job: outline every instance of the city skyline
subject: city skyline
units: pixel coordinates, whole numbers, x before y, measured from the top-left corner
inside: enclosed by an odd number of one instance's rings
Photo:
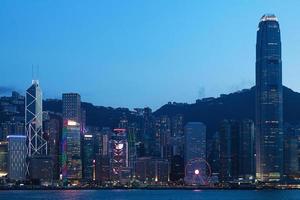
[[[121,2],[107,3],[92,2],[88,4],[75,3],[69,7],[69,3],[37,2],[33,3],[31,7],[24,5],[13,5],[9,2],[1,1],[1,13],[6,16],[1,18],[0,23],[7,27],[1,34],[1,42],[3,46],[1,53],[1,74],[5,75],[1,79],[2,91],[9,88],[23,92],[30,83],[32,65],[40,67],[39,77],[45,98],[59,98],[64,92],[77,92],[81,94],[83,101],[98,105],[129,108],[149,106],[155,110],[170,101],[191,103],[202,97],[216,96],[253,86],[255,81],[254,64],[255,34],[254,30],[257,26],[257,21],[262,14],[268,12],[275,13],[282,23],[283,59],[284,63],[283,74],[283,83],[296,91],[300,90],[297,82],[298,62],[297,57],[300,26],[292,20],[297,18],[297,1],[290,1],[294,5],[268,1],[264,3],[256,2],[243,2],[239,4],[220,2],[216,4],[205,2],[184,3],[176,1],[171,4],[167,2],[159,3],[133,2],[125,5]],[[21,72],[14,75],[15,79],[10,78],[15,70]],[[90,11],[88,15],[84,15],[81,10]],[[235,32],[233,27],[242,27]],[[123,5],[126,9],[119,9]],[[228,79],[229,75],[235,77]],[[213,7],[215,12],[210,12]],[[223,30],[220,35],[218,30]],[[54,13],[56,17],[50,16]]]
[[[0,175],[0,189],[36,186],[38,188],[59,188],[63,189],[76,188],[140,188],[157,187],[157,189],[174,188],[259,189],[285,189],[300,188],[300,114],[300,94],[283,86],[282,81],[285,60],[282,56],[282,22],[277,18],[277,14],[264,14],[257,20],[255,58],[255,87],[226,95],[222,94],[219,98],[205,98],[197,101],[193,104],[170,103],[155,112],[149,107],[136,108],[132,110],[121,108],[102,107],[83,102],[79,92],[65,92],[61,94],[62,100],[52,99],[41,101],[45,91],[35,76],[25,95],[15,92],[0,98],[0,164]],[[76,76],[76,72],[68,74],[60,83],[61,87],[66,84],[65,80],[73,80]],[[119,85],[120,90],[125,89],[125,85]],[[223,73],[215,70],[214,74]]]

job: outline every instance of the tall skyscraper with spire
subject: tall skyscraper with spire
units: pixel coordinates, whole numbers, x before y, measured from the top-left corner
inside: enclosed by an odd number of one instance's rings
[[[28,157],[41,156],[47,155],[47,141],[43,138],[42,119],[42,113],[43,115],[42,106],[42,92],[38,80],[33,80],[31,86],[26,90],[25,103],[25,128],[27,139]]]
[[[265,182],[279,181],[281,179],[283,168],[283,128],[282,93],[282,71],[281,48],[281,41],[279,24],[276,16],[272,14],[266,14],[268,15],[263,15],[260,21],[257,32],[256,57],[256,178],[258,181]]]

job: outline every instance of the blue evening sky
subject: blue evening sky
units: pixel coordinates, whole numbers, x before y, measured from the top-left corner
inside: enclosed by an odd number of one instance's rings
[[[70,0],[0,0],[0,91],[13,89],[23,93],[31,83],[31,65],[40,65],[39,77],[45,98],[61,98],[62,92],[79,92],[84,100],[98,105],[129,108],[149,106],[155,109],[170,101],[193,103],[198,98],[214,96],[253,86],[255,82],[255,47],[257,26],[260,18],[264,13],[273,13],[277,15],[281,28],[282,38],[283,84],[300,92],[300,26],[299,17],[300,1],[264,0],[135,0],[86,0],[82,1]]]

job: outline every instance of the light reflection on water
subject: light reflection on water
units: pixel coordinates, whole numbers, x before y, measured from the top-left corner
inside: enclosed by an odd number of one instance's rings
[[[29,191],[22,191],[18,190],[14,191],[0,191],[0,200],[4,199],[11,200],[38,200],[42,199],[51,200],[88,200],[92,199],[109,200],[186,200],[229,200],[233,199],[246,200],[275,200],[279,199],[286,200],[296,200],[300,199],[300,190],[141,190],[135,189],[137,190],[65,190]]]

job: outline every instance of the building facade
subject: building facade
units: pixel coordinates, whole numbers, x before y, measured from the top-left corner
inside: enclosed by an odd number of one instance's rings
[[[28,156],[29,158],[37,156],[42,156],[47,155],[47,141],[44,139],[43,134],[43,121],[42,98],[42,93],[41,89],[37,80],[33,80],[31,86],[26,90],[25,103],[25,128],[27,139]]]
[[[252,120],[244,119],[246,120],[222,120],[219,131],[219,151],[220,155],[219,170],[219,180],[224,183],[228,182],[237,181],[245,181],[249,182],[254,180],[255,171],[254,160],[254,124]]]
[[[123,180],[124,178],[122,174],[127,173],[129,165],[128,148],[127,134],[125,129],[114,129],[114,133],[111,137],[110,142],[110,148],[111,154],[110,158],[111,174],[111,180],[115,182],[120,182],[122,178]]]
[[[282,71],[281,48],[280,30],[278,21],[275,15],[264,15],[260,21],[257,32],[256,55],[256,120],[255,124],[256,128],[256,179],[261,182],[279,181],[281,178],[283,170],[283,132],[282,89]]]
[[[8,143],[7,141],[3,141],[1,142],[0,143],[0,177],[6,176],[8,173]]]
[[[81,139],[80,124],[74,121],[69,120],[65,120],[64,123],[62,135],[62,160],[61,158],[62,166],[62,176],[63,180],[72,180],[77,181],[81,179],[82,177],[82,169],[81,148]]]
[[[136,180],[138,180],[146,184],[163,184],[168,182],[169,180],[169,164],[168,160],[164,159],[148,157],[139,157],[141,158],[137,158],[136,162],[135,175]]]
[[[206,126],[201,122],[188,122],[185,127],[184,129],[185,143],[185,183],[194,185],[203,184],[201,180],[202,178],[206,179],[207,177],[207,170],[208,170],[207,166],[202,164],[206,162]]]
[[[26,163],[27,153],[26,136],[22,135],[9,135],[8,137],[7,135],[8,147],[8,178],[12,180],[18,181],[22,181],[26,179],[26,170],[27,166]]]
[[[65,93],[62,95],[63,109],[63,120],[70,120],[74,121],[78,123],[81,123],[81,98],[79,94],[75,93]]]
[[[206,159],[206,126],[201,122],[188,122],[185,127],[184,129],[185,141],[185,164],[186,164],[191,160],[198,158]]]
[[[82,155],[83,173],[83,179],[90,181],[93,180],[94,174],[94,159],[95,161],[94,152],[94,138],[92,134],[89,134],[87,133],[83,135],[82,151]]]
[[[60,151],[60,147],[61,133],[62,127],[61,118],[57,119],[56,118],[52,118],[44,122],[44,134],[48,135],[47,136],[48,146],[48,155],[52,158],[53,166],[53,178],[54,180],[58,180],[59,178],[59,171],[60,165],[59,161]]]
[[[239,142],[238,138],[239,134],[239,124],[237,121],[233,120],[223,120],[221,123],[219,132],[220,136],[220,169],[219,180],[222,182],[226,182],[233,181],[237,179],[239,174],[239,162],[238,158],[239,154],[238,150],[239,150]]]
[[[239,178],[245,180],[250,180],[254,179],[255,173],[255,158],[254,156],[255,152],[254,147],[255,149],[254,123],[252,120],[249,120],[245,119],[240,122],[239,131],[239,151],[238,155],[239,159]]]

